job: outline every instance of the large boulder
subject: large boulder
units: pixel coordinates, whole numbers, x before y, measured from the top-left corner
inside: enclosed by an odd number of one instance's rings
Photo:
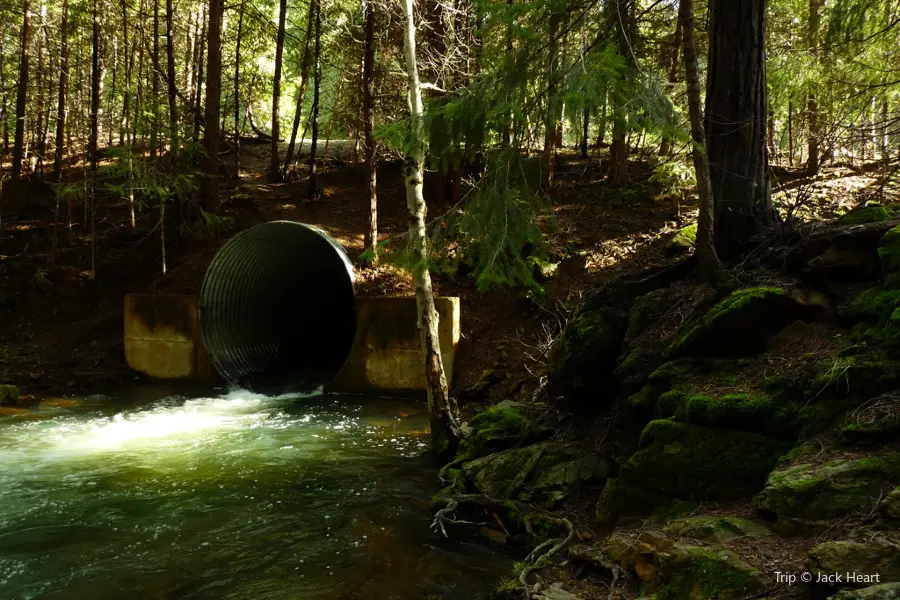
[[[770,530],[765,526],[750,520],[731,516],[714,516],[706,515],[672,520],[663,528],[663,532],[670,536],[705,541],[721,542],[744,537],[761,537],[772,534]]]
[[[900,524],[900,487],[897,487],[884,498],[879,507],[881,515],[889,524]]]
[[[493,452],[506,449],[524,443],[535,433],[529,418],[529,406],[523,403],[503,401],[477,414],[470,424],[470,431],[460,445],[459,452],[461,457],[474,458]]]
[[[550,443],[543,443],[487,455],[462,464],[462,473],[468,486],[495,499],[533,502],[545,508],[554,508],[564,500],[573,488],[590,483],[601,485],[610,472],[611,466],[606,460],[594,455],[580,453],[576,448]]]
[[[870,342],[892,354],[900,355],[900,225],[886,232],[879,244],[878,253],[884,278],[882,284],[865,290],[839,311],[841,317],[851,325],[855,324],[854,333],[863,339]]]
[[[649,374],[663,363],[667,344],[656,336],[645,334],[656,326],[661,318],[670,310],[672,302],[671,288],[663,288],[644,295],[635,300],[629,312],[628,323],[623,342],[623,351],[617,362],[614,374],[622,392],[630,394],[638,390],[645,382]]]
[[[886,233],[879,243],[878,252],[881,263],[884,276],[888,283],[895,283],[900,284],[900,224]]]
[[[9,404],[16,404],[20,397],[20,393],[17,387],[9,384],[0,384],[0,407]]]
[[[700,317],[689,320],[669,348],[671,356],[693,355],[698,356],[752,356],[765,350],[769,339],[790,323],[812,316],[816,309],[804,304],[780,288],[747,288],[733,292]]]
[[[776,530],[787,534],[820,530],[827,527],[827,521],[853,512],[877,499],[888,484],[900,482],[900,454],[857,459],[839,459],[821,464],[799,464],[772,471],[764,488],[754,499],[753,504],[763,515],[776,519]]]
[[[846,226],[851,225],[858,225],[888,221],[896,218],[898,216],[890,208],[877,204],[867,204],[850,210],[838,219],[838,224]]]
[[[866,587],[879,583],[887,583],[900,581],[900,546],[897,539],[891,539],[884,536],[878,536],[864,541],[835,541],[819,544],[810,550],[806,563],[808,570],[816,575],[830,575],[837,574],[827,587],[840,587],[857,588]]]
[[[830,597],[829,600],[900,600],[900,583],[887,583],[859,589],[851,590],[843,590]]]
[[[548,358],[548,391],[553,395],[574,399],[573,408],[597,410],[607,408],[616,395],[616,379],[613,374],[628,324],[628,316],[635,299],[667,286],[690,275],[695,269],[694,259],[686,259],[669,266],[648,270],[633,276],[621,278],[587,292],[575,314],[551,348]]]
[[[762,573],[752,567],[731,551],[718,548],[678,544],[668,552],[659,553],[661,587],[655,598],[659,600],[737,600],[752,596],[766,587],[766,578]]]
[[[560,336],[552,345],[548,359],[548,390],[552,395],[567,397],[574,400],[581,406],[597,409],[607,405],[614,397],[615,380],[613,373],[621,348],[626,326],[625,316],[615,308],[599,307],[582,312],[569,322]]]
[[[650,422],[642,432],[639,449],[620,467],[618,478],[608,480],[598,503],[596,517],[598,521],[608,523],[614,521],[620,516],[644,514],[661,505],[674,499],[687,500],[729,500],[753,494],[761,488],[768,474],[781,456],[790,450],[792,443],[749,432],[715,430],[664,419]]]

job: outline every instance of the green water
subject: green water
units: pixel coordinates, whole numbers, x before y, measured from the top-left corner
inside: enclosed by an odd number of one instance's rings
[[[148,402],[131,399],[89,399],[0,414],[0,598],[99,599],[342,599],[485,598],[512,560],[472,539],[443,540],[430,531],[428,501],[437,484],[434,467],[426,456],[427,418],[423,408],[412,403],[340,397],[267,397],[239,391],[215,398],[169,397]]]

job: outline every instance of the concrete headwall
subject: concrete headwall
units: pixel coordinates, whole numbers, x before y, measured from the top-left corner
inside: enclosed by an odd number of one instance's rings
[[[209,361],[201,341],[198,314],[198,298],[192,296],[130,294],[125,297],[124,314],[124,345],[127,364],[132,368],[154,378],[165,379],[184,379],[215,380],[217,376]]]
[[[383,391],[420,391],[426,388],[422,350],[417,323],[416,301],[414,297],[363,297],[356,297],[357,330],[353,347],[345,365],[335,380],[325,385],[329,391],[360,392],[376,390]],[[198,299],[193,296],[130,294],[125,297],[124,342],[126,361],[131,368],[155,378],[215,381],[219,379],[209,361],[201,339],[198,315]],[[438,297],[435,302],[440,319],[439,332],[442,355],[448,382],[452,381],[453,363],[460,334],[460,298]]]
[[[357,297],[356,307],[357,317],[357,331],[351,355],[341,372],[326,388],[333,391],[395,390],[426,390],[424,360],[419,330],[417,326],[417,308],[415,297]],[[439,336],[443,363],[448,383],[452,381],[454,358],[460,335],[460,303],[458,297],[436,297],[435,306],[439,316]]]

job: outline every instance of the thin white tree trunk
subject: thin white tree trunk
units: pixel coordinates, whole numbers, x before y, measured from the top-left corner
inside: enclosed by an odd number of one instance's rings
[[[406,190],[409,215],[409,240],[413,261],[412,270],[417,303],[418,321],[424,355],[433,447],[439,456],[444,455],[453,450],[459,437],[459,429],[450,404],[448,385],[442,362],[438,330],[438,315],[435,309],[432,284],[427,264],[428,252],[428,241],[425,222],[426,206],[423,194],[424,153],[424,134],[423,107],[420,82],[417,70],[415,31],[412,0],[403,0],[405,23],[404,50],[408,77],[408,98],[411,120],[410,140],[403,167],[403,174]]]

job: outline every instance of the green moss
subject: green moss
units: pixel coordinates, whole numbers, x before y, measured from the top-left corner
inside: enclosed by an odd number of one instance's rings
[[[20,393],[17,387],[9,384],[0,384],[0,406],[7,404],[13,404],[17,402],[20,396]]]
[[[878,252],[883,271],[886,277],[900,272],[900,225],[887,232],[880,242]]]
[[[841,225],[856,225],[886,221],[895,218],[893,211],[881,205],[869,205],[854,209],[842,216],[837,222]]]
[[[764,396],[750,396],[743,394],[729,394],[716,399],[700,395],[688,397],[683,404],[680,411],[676,415],[679,419],[691,423],[708,427],[763,432],[770,431],[775,412],[775,407],[771,398]]]
[[[862,445],[876,445],[900,438],[900,414],[894,413],[870,422],[862,423],[852,423],[843,427],[838,440],[843,444]]]
[[[607,505],[598,508],[598,514],[624,515],[645,513],[672,499],[699,500],[732,499],[751,494],[760,488],[779,457],[790,449],[790,443],[752,433],[737,431],[719,431],[663,419],[651,421],[641,434],[639,449],[620,468],[617,483],[605,490],[601,502]]]
[[[672,356],[688,354],[751,355],[764,348],[772,328],[780,329],[790,312],[788,308],[791,301],[780,288],[748,288],[733,292],[698,319],[690,321],[671,345],[669,351]]]
[[[663,586],[656,596],[657,600],[707,600],[713,598],[720,600],[738,600],[761,590],[765,584],[763,575],[730,551],[708,547],[679,545],[669,553],[660,556],[660,569]]]
[[[479,491],[495,498],[502,499],[510,499],[517,493],[522,484],[520,477],[529,461],[538,450],[538,447],[526,447],[492,454],[464,463],[462,469],[467,481]]]
[[[900,289],[888,289],[880,286],[867,289],[856,297],[848,306],[841,310],[841,316],[854,322],[863,321],[874,323],[881,323],[891,318],[894,312],[900,305]]]
[[[601,307],[583,312],[569,322],[563,333],[553,346],[548,359],[550,392],[562,396],[610,398],[609,390],[614,380],[612,374],[621,349],[625,326],[624,319],[616,312],[608,308]]]
[[[624,390],[632,390],[640,388],[647,376],[647,361],[642,348],[637,348],[621,356],[614,372],[614,375]]]
[[[657,403],[657,416],[660,418],[667,418],[675,416],[682,406],[683,402],[687,396],[685,392],[678,390],[671,390],[659,396]]]
[[[654,384],[661,384],[670,386],[679,381],[686,379],[695,368],[695,361],[688,359],[678,359],[680,360],[670,361],[663,364],[653,371],[648,378],[648,382]]]
[[[531,433],[531,428],[523,405],[510,402],[502,402],[478,414],[472,420],[470,433],[460,444],[460,458],[475,458],[493,451],[501,450],[512,447],[525,441]]]
[[[782,517],[817,520],[833,519],[855,511],[878,497],[886,484],[900,482],[900,453],[886,456],[855,460],[840,459],[817,465],[807,463],[779,469],[771,473],[764,489],[753,501],[756,508],[767,513]]]
[[[698,227],[697,223],[694,223],[678,230],[667,245],[671,248],[675,248],[688,249],[694,247],[696,240],[696,236]]]
[[[759,537],[771,534],[768,528],[752,521],[730,516],[696,516],[673,520],[663,528],[663,532],[671,536],[684,537],[700,540],[723,541],[741,537]]]

